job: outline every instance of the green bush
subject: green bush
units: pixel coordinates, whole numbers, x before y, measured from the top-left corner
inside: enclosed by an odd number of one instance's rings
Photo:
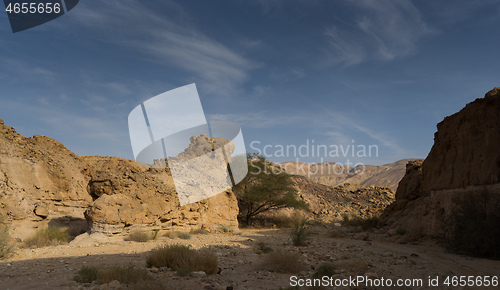
[[[96,267],[90,266],[83,266],[73,278],[73,280],[79,283],[90,283],[98,279],[99,271]]]
[[[150,251],[146,258],[147,267],[169,267],[176,271],[180,269],[191,271],[203,271],[207,274],[212,274],[217,273],[218,269],[217,258],[213,253],[209,252],[196,250],[192,249],[188,246],[176,244],[178,245],[167,245],[159,247]]]
[[[486,190],[480,192],[469,192],[464,198],[454,201],[456,207],[451,214],[445,217],[443,229],[444,231],[444,241],[447,248],[453,252],[463,254],[487,258],[500,259],[500,197],[497,193]]]
[[[304,201],[299,199],[293,180],[292,175],[285,172],[278,166],[274,165],[258,154],[248,154],[248,175],[239,183],[232,188],[238,200],[239,212],[238,219],[246,225],[249,225],[254,217],[266,212],[283,208],[308,209],[308,205]]]
[[[14,251],[14,246],[12,242],[8,227],[5,225],[0,221],[0,259],[8,258]]]
[[[290,232],[291,239],[294,246],[304,246],[312,234],[312,233],[308,227],[307,220],[307,219],[303,217],[294,221],[293,227]]]
[[[320,265],[313,275],[312,276],[313,278],[317,278],[321,279],[321,277],[326,276],[330,277],[334,275],[335,273],[333,265],[327,263],[323,263],[325,264]]]
[[[40,247],[56,245],[67,243],[69,238],[69,235],[66,228],[61,228],[52,226],[48,226],[47,228],[40,229],[32,236],[25,241],[25,246],[30,247]]]

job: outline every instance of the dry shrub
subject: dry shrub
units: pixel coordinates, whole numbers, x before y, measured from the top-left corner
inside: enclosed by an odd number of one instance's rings
[[[61,228],[52,226],[48,226],[47,228],[40,229],[32,236],[25,241],[25,246],[30,247],[42,247],[56,245],[68,243],[69,235],[66,228]]]
[[[14,245],[13,245],[11,237],[9,233],[8,227],[5,225],[0,221],[0,259],[8,258],[14,251]]]
[[[341,223],[343,226],[360,227],[364,230],[369,230],[367,229],[373,228],[377,226],[379,221],[379,218],[375,216],[361,217],[357,215],[353,215],[349,216],[348,214],[342,214],[342,219]]]
[[[139,282],[148,279],[148,271],[145,269],[137,269],[132,266],[124,267],[116,266],[108,268],[100,269],[96,267],[92,266],[83,266],[78,272],[78,274],[74,276],[73,280],[80,283],[91,283],[94,281],[101,283],[108,283],[112,281],[117,280],[123,284],[130,284]]]
[[[217,230],[217,232],[222,233],[230,233],[234,232],[234,230],[232,226],[224,225],[225,224],[220,224]]]
[[[96,267],[92,266],[83,266],[73,278],[73,280],[79,283],[91,283],[94,281],[98,279],[99,271]]]
[[[304,264],[301,262],[299,254],[287,252],[280,251],[282,250],[278,250],[265,255],[265,268],[275,272],[282,273],[298,273],[304,269]]]
[[[217,257],[211,252],[196,250],[192,249],[188,246],[175,244],[177,245],[166,245],[152,250],[146,257],[146,263],[148,267],[168,267],[176,270],[182,269],[190,271],[203,271],[207,274],[212,274],[217,273],[218,270]]]
[[[128,289],[133,290],[157,290],[176,289],[181,289],[181,288],[171,288],[164,284],[164,282],[158,280],[154,280],[148,279],[149,280],[144,280],[131,284],[128,285]],[[186,289],[187,288],[183,288],[182,289]]]
[[[365,273],[368,269],[367,263],[360,259],[351,259],[349,260],[345,260],[341,262],[338,263],[337,268],[344,269],[347,274],[354,275],[361,275]]]
[[[302,246],[306,245],[306,241],[309,239],[312,234],[311,230],[308,227],[308,219],[305,217],[301,215],[297,215],[293,217],[292,222],[292,228],[290,232],[291,240],[292,238],[293,245],[298,246]]]
[[[165,236],[171,238],[171,239],[178,238],[187,240],[191,238],[191,234],[186,232],[176,231],[170,231],[166,233]]]
[[[207,235],[210,233],[206,230],[201,228],[200,229],[192,230],[190,232],[191,234],[202,235]]]
[[[265,243],[266,242],[261,241],[257,243],[257,253],[268,253],[274,251],[274,249]]]
[[[334,274],[335,276],[335,271],[334,266],[328,263],[323,263],[325,264],[321,264],[312,276],[312,278],[318,278],[320,279],[325,276],[332,277]]]
[[[131,231],[126,239],[127,241],[142,242],[146,242],[152,239],[152,234],[145,230],[136,229]]]
[[[116,266],[108,268],[99,270],[99,281],[102,283],[108,283],[117,279],[120,283],[125,284],[135,283],[139,281],[146,280],[148,277],[148,271],[145,269],[141,269],[135,268],[132,266],[125,267]]]

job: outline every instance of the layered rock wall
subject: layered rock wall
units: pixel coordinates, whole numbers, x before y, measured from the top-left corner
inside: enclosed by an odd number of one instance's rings
[[[484,98],[477,99],[469,104],[459,112],[446,118],[438,124],[434,139],[434,144],[428,156],[423,162],[410,162],[407,166],[406,174],[399,184],[396,194],[396,201],[387,208],[382,217],[381,222],[394,228],[403,228],[408,231],[421,232],[423,236],[438,237],[443,237],[443,223],[447,216],[452,213],[458,201],[462,200],[467,196],[477,194],[484,191],[494,192],[496,197],[500,198],[500,88],[495,88],[486,94]]]

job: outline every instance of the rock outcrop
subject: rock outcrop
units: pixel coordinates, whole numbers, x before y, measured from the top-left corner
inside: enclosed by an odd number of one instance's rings
[[[150,169],[139,166],[135,161],[112,157],[99,157],[79,156],[73,153],[57,141],[45,136],[24,137],[0,120],[0,218],[9,223],[12,236],[23,239],[32,234],[36,228],[47,225],[64,226],[69,228],[71,234],[76,235],[86,230],[116,233],[131,225],[137,224],[154,226],[160,229],[168,229],[173,227],[194,228],[204,227],[208,229],[222,225],[236,226],[238,209],[236,199],[231,190],[202,201],[185,206],[180,206],[172,179],[167,169]]]
[[[434,144],[427,158],[422,162],[412,162],[408,163],[405,177],[400,181],[396,194],[396,201],[387,208],[380,222],[394,228],[403,228],[410,232],[420,232],[423,236],[434,237],[442,237],[444,221],[454,210],[458,201],[463,200],[467,196],[473,195],[486,191],[494,192],[496,197],[500,198],[500,88],[495,88],[486,94],[484,98],[480,98],[468,104],[459,112],[446,118],[438,124],[434,139]]]

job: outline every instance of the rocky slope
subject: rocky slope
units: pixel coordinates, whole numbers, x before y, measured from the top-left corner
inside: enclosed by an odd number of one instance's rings
[[[486,94],[484,98],[480,98],[468,104],[459,112],[446,118],[438,124],[434,139],[434,144],[427,158],[422,162],[411,162],[407,165],[406,174],[399,184],[396,194],[396,201],[384,212],[381,222],[394,228],[403,228],[411,232],[421,232],[423,236],[440,237],[444,235],[444,220],[453,213],[457,203],[466,199],[473,200],[483,192],[487,191],[493,193],[498,202],[500,195],[500,88],[495,88]],[[495,203],[491,200],[484,210],[490,212],[497,212],[499,208],[493,208]]]
[[[387,187],[372,186],[366,187],[358,185],[344,184],[334,187],[321,184],[312,181],[302,176],[294,176],[293,180],[297,189],[300,198],[308,203],[310,207],[311,213],[316,220],[325,222],[329,222],[341,220],[344,213],[350,216],[359,216],[363,217],[370,216],[377,216],[390,204],[394,201],[394,194],[393,190]]]
[[[297,191],[298,198],[306,202],[309,206],[310,211],[303,213],[313,220],[320,222],[335,222],[341,220],[343,215],[364,217],[380,215],[385,208],[394,201],[394,192],[390,187],[371,186],[367,187],[355,184],[346,183],[336,186],[330,186],[318,183],[304,176],[292,174],[291,181],[294,187]],[[275,164],[268,161],[268,165],[271,172],[280,172],[284,171],[283,164]],[[285,209],[277,211],[273,211],[268,215],[263,215],[268,217],[273,215],[290,214],[293,209]]]
[[[143,224],[161,228],[182,227],[186,228],[197,227],[217,227],[221,224],[232,226],[237,225],[236,217],[238,210],[235,196],[231,190],[200,202],[181,207],[170,176],[165,169],[149,169],[140,166],[134,161],[111,157],[97,157],[79,156],[71,152],[60,143],[48,137],[35,135],[31,138],[20,135],[12,127],[6,126],[0,119],[0,217],[10,224],[11,234],[15,237],[23,239],[32,234],[35,229],[48,224],[68,227],[73,235],[89,230],[113,233],[122,231],[126,227],[136,224]]]
[[[358,184],[366,187],[374,185],[375,186],[388,187],[396,190],[398,183],[404,175],[406,163],[415,159],[406,159],[379,166],[368,165],[353,167],[342,165],[332,162],[328,162],[313,164],[309,164],[292,161],[280,163],[281,165],[288,173],[305,176],[318,183],[331,186],[337,186],[345,183]]]

